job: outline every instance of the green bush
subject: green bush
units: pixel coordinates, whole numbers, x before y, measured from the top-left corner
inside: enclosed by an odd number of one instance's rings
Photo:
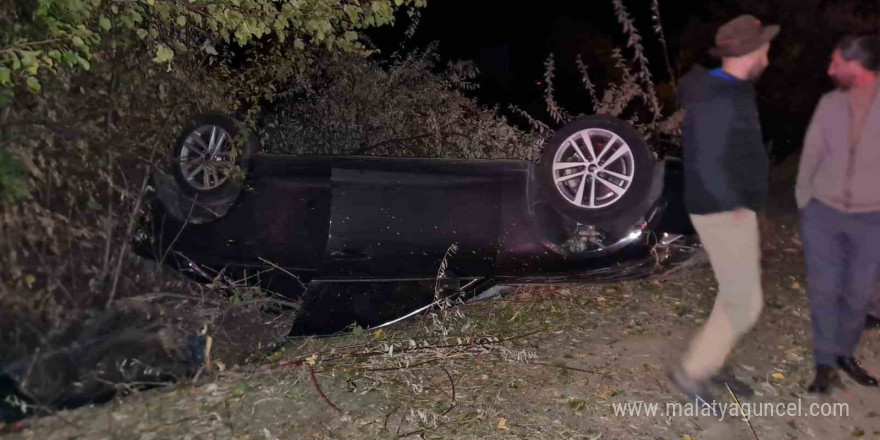
[[[0,244],[0,308],[21,320],[4,324],[0,332],[0,359],[11,359],[34,349],[17,345],[23,330],[40,340],[83,313],[112,304],[112,299],[162,289],[167,281],[141,272],[128,249],[139,217],[144,213],[148,173],[167,169],[165,160],[184,122],[195,114],[212,111],[236,114],[252,122],[263,104],[294,76],[308,70],[317,53],[371,53],[361,41],[363,29],[391,24],[399,12],[424,5],[424,0],[376,0],[369,2],[325,0],[13,0],[0,2]]]
[[[25,178],[25,174],[20,160],[12,156],[10,152],[6,150],[0,150],[0,204],[11,204],[27,197],[29,192]]]

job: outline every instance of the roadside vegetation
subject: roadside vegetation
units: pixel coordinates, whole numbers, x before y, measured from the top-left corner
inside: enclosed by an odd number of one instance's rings
[[[628,45],[612,52],[617,75],[604,85],[594,85],[582,60],[547,59],[544,79],[546,115],[531,115],[515,106],[486,108],[472,98],[478,72],[464,61],[441,65],[434,47],[405,48],[426,5],[423,0],[380,0],[369,3],[310,0],[177,1],[165,0],[16,0],[0,4],[0,323],[0,371],[19,384],[16,398],[0,403],[5,418],[23,410],[46,415],[61,405],[77,405],[179,380],[258,359],[283,344],[297,305],[220,272],[209,285],[196,284],[131,253],[132,244],[150,237],[140,228],[154,196],[153,177],[168,170],[168,151],[183,124],[194,115],[206,112],[230,113],[258,132],[265,152],[292,154],[357,154],[403,156],[537,159],[543,141],[557,128],[582,113],[606,113],[632,121],[656,145],[674,145],[680,114],[672,114],[658,96],[638,30],[621,0],[612,1]],[[555,102],[553,81],[557,62],[575,63],[582,73],[585,108],[568,111]],[[490,331],[461,349],[465,356],[485,350],[517,363],[534,360],[533,352],[497,343],[507,337]],[[371,28],[401,24],[401,50],[392,54],[377,53],[365,36]],[[451,343],[440,326],[420,336],[432,346]],[[412,388],[411,372],[402,368],[396,382]],[[455,317],[462,312],[449,307],[435,312]],[[664,40],[657,16],[653,34]],[[411,361],[420,363],[420,349],[415,349]]]

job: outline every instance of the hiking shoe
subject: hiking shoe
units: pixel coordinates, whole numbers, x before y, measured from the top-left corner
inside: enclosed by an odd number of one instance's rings
[[[699,413],[702,414],[708,410],[713,417],[717,417],[718,411],[715,404],[715,400],[705,382],[696,380],[688,376],[683,369],[679,367],[669,372],[668,377],[677,390],[687,398],[690,402],[694,402],[698,407]]]
[[[831,388],[840,384],[840,378],[835,368],[824,364],[820,364],[816,366],[816,375],[814,381],[809,385],[808,390],[809,393],[823,394],[827,394]]]
[[[755,394],[753,388],[746,383],[738,379],[731,372],[722,372],[709,379],[712,383],[721,387],[726,392],[727,390],[725,385],[729,386],[731,391],[739,398],[752,398]]]

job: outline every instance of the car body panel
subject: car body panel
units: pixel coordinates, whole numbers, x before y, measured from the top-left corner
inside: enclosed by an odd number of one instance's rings
[[[644,197],[644,218],[625,220],[609,219],[610,240],[587,251],[572,251],[565,246],[582,225],[554,210],[540,184],[537,165],[528,161],[261,155],[252,157],[246,188],[226,215],[205,224],[188,225],[165,214],[162,202],[156,201],[151,219],[155,246],[172,243],[175,257],[165,262],[180,270],[196,272],[203,281],[222,270],[231,276],[249,278],[256,272],[263,287],[306,301],[294,327],[309,332],[329,332],[354,320],[366,327],[433,298],[441,281],[452,291],[473,292],[496,283],[526,283],[603,282],[649,277],[686,262],[696,248],[688,238],[673,246],[664,245],[664,237],[695,234],[682,202],[683,175],[679,159],[664,160],[657,166],[650,193]],[[147,256],[148,247],[140,247],[138,252]],[[342,321],[328,320],[333,315]]]
[[[500,218],[501,178],[486,173],[485,168],[444,167],[449,164],[441,162],[443,169],[432,172],[425,170],[433,164],[424,160],[399,161],[379,169],[371,167],[375,161],[348,161],[334,165],[332,173],[332,208],[330,236],[321,277],[363,277],[363,273],[378,278],[423,276],[436,273],[439,263],[454,242],[459,248],[455,269],[462,276],[481,275],[492,272],[497,249],[498,222]]]

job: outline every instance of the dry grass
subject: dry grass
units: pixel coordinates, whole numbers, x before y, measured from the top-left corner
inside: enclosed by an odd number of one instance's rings
[[[561,337],[593,329],[614,318],[603,314],[621,308],[634,298],[632,285],[620,287],[573,287],[569,288],[523,287],[509,299],[468,305],[446,304],[405,327],[353,334],[335,339],[309,339],[293,341],[261,365],[233,371],[214,372],[213,383],[200,386],[180,385],[173,390],[142,393],[119,401],[107,407],[84,409],[36,421],[32,434],[42,438],[51,430],[58,439],[60,434],[82,438],[98,438],[113,433],[114,438],[175,438],[184,430],[197,438],[240,438],[237,433],[249,432],[259,438],[264,428],[279,438],[302,438],[298,435],[324,427],[345,437],[394,438],[407,434],[425,433],[446,438],[465,433],[499,434],[498,421],[506,417],[508,430],[522,428],[538,438],[553,438],[571,428],[543,427],[539,424],[511,419],[505,401],[529,389],[528,381],[535,376],[571,381],[573,375],[593,371],[568,359],[552,359],[541,347],[550,340],[556,345]],[[559,406],[584,411],[588,404],[563,397]],[[629,323],[624,333],[645,334],[639,324]],[[596,371],[587,374],[613,378],[613,373]],[[292,429],[299,434],[292,437],[278,436]],[[317,388],[311,380],[310,368],[314,368]],[[334,406],[343,410],[343,416],[337,418]]]
[[[665,381],[664,370],[677,361],[689,337],[711,310],[714,284],[710,272],[706,268],[680,273],[676,279],[608,285],[524,286],[502,299],[468,304],[447,304],[401,325],[372,332],[360,331],[333,339],[298,339],[262,362],[244,367],[203,373],[199,384],[179,384],[174,389],[145,392],[119,399],[104,407],[84,408],[30,421],[27,429],[9,438],[60,439],[273,439],[524,438],[533,439],[700,438],[724,439],[746,438],[752,434],[744,422],[730,418],[720,421],[703,417],[616,417],[611,404],[639,400],[664,403],[681,400]],[[746,337],[731,357],[733,372],[756,388],[759,399],[789,403],[804,395],[804,384],[810,377],[808,311],[801,286],[800,260],[791,224],[777,224],[768,239],[765,260],[767,306],[757,329]],[[752,418],[759,439],[836,438],[853,434],[874,435],[877,397],[860,387],[849,387],[828,400],[850,403],[850,418]],[[877,365],[880,334],[866,334],[862,355],[868,366]]]

